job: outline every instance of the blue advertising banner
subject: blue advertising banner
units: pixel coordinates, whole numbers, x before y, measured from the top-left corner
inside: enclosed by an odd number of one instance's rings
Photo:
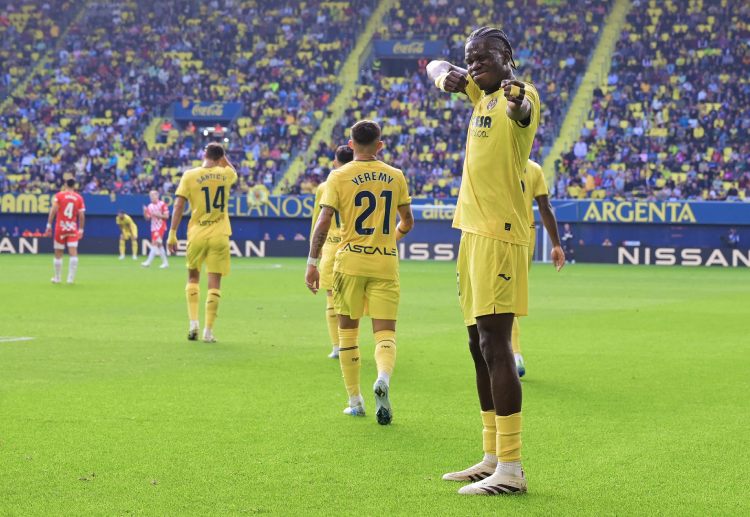
[[[276,218],[284,219],[291,218],[311,218],[314,204],[314,195],[296,196],[271,196],[260,202],[252,196],[234,196],[228,198],[228,212],[231,217]],[[87,215],[116,215],[118,211],[122,210],[131,215],[142,214],[144,206],[149,203],[148,195],[101,195],[83,194]],[[53,194],[3,194],[0,198],[0,214],[47,214],[52,204]],[[427,212],[432,217],[435,209],[443,204],[433,205],[436,201],[431,199],[414,199],[413,206],[429,205]],[[174,195],[165,195],[161,197],[170,207],[174,202]],[[455,201],[450,199],[451,204],[447,205],[451,220]]]
[[[553,205],[557,219],[561,222],[611,223],[679,224],[684,225],[726,224],[750,224],[750,203],[717,202],[703,201],[694,202],[688,201],[631,201],[553,200]]]
[[[209,122],[221,122],[228,123],[242,115],[243,103],[231,102],[226,103],[218,102],[190,102],[186,107],[180,102],[173,102],[174,119],[178,121]]]
[[[750,203],[714,202],[660,201],[656,202],[644,201],[561,200],[551,200],[558,222],[599,223],[638,223],[676,225],[692,225],[723,224],[750,225]],[[455,210],[455,199],[431,200],[419,207],[415,207],[415,220],[452,220]],[[539,220],[535,205],[535,219]]]
[[[635,223],[671,225],[750,225],[750,203],[728,202],[672,202],[577,200],[552,200],[558,222],[604,224],[620,223],[627,224]],[[260,202],[251,196],[231,196],[228,201],[228,210],[231,217],[272,218],[311,218],[314,200],[312,195],[299,196],[271,196],[266,200]],[[83,195],[88,215],[114,215],[120,209],[130,214],[140,214],[148,201],[147,195]],[[0,214],[37,214],[48,213],[52,200],[52,194],[1,194],[0,199]],[[414,198],[413,203],[415,219],[427,221],[451,221],[455,211],[455,199]],[[173,195],[166,195],[161,198],[170,206],[174,200]]]
[[[445,47],[444,41],[421,40],[383,40],[374,42],[374,48],[376,56],[382,58],[417,58],[434,57],[442,55]]]

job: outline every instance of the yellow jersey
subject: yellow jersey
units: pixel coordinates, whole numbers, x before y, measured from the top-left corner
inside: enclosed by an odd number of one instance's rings
[[[392,167],[378,160],[364,161],[354,160],[331,172],[319,205],[330,207],[340,214],[341,238],[334,265],[334,271],[356,276],[364,276],[389,280],[398,280],[398,254],[396,242],[397,207],[411,204],[406,180],[401,170]]]
[[[549,194],[542,168],[539,164],[532,160],[528,160],[527,165],[525,169],[524,188],[527,203],[530,228],[535,228],[533,212],[533,204],[535,199],[540,196]]]
[[[525,83],[525,95],[531,105],[531,121],[527,127],[523,127],[506,115],[507,102],[502,89],[486,95],[469,76],[466,92],[474,107],[467,134],[466,149],[462,181],[452,226],[466,232],[521,245],[529,245],[529,218],[522,180],[540,118],[540,100],[536,89],[531,83]]]
[[[116,223],[122,232],[127,232],[134,233],[137,229],[136,225],[130,216],[126,214],[121,215],[123,216],[117,215],[116,218]]]
[[[326,245],[336,245],[341,242],[340,225],[340,217],[338,212],[336,212],[328,233],[326,241]],[[311,238],[320,213],[320,202],[327,185],[325,181],[318,185],[315,196],[312,218],[312,222],[310,234]]]
[[[230,167],[217,167],[207,168],[199,167],[187,171],[182,175],[175,195],[185,198],[190,204],[191,216],[188,226],[188,240],[198,237],[203,238],[219,235],[231,236],[231,228],[227,211],[231,186],[237,181],[237,173]]]

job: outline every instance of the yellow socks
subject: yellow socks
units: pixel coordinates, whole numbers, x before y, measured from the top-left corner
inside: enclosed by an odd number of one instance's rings
[[[351,401],[351,399],[360,395],[360,352],[358,344],[358,335],[359,329],[346,329],[338,328],[339,342],[339,355],[340,363],[345,385]]]
[[[515,317],[513,321],[512,332],[512,350],[514,354],[521,354],[520,341],[520,331],[519,318]]]
[[[497,442],[496,415],[493,409],[489,411],[481,411],[481,415],[483,426],[482,436],[483,440],[483,449],[485,456],[489,455],[496,456],[496,448]]]
[[[212,329],[215,320],[217,316],[219,302],[220,300],[220,289],[209,289],[205,307],[205,328]]]
[[[125,248],[126,244],[124,239],[122,238],[120,238],[119,243],[119,248],[120,256],[124,256],[125,252]]]
[[[376,343],[374,354],[378,372],[378,378],[384,380],[388,383],[393,372],[396,358],[396,350],[395,331],[390,330],[376,331],[374,335]]]
[[[338,349],[339,345],[339,336],[338,321],[333,304],[333,299],[332,295],[327,295],[326,320],[330,338],[334,349]]]
[[[198,311],[198,307],[200,295],[200,289],[199,284],[192,283],[188,283],[185,287],[188,310],[189,320],[192,322],[197,322],[199,318]]]
[[[521,412],[505,416],[496,416],[496,422],[497,436],[496,449],[499,462],[519,462],[521,458]]]
[[[134,257],[136,257],[138,255],[137,250],[137,239],[133,238],[135,239],[131,239],[131,252],[133,256]]]

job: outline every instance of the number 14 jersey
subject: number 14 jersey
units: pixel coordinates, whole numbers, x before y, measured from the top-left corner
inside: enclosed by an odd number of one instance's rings
[[[191,216],[188,226],[188,240],[223,235],[227,236],[231,235],[231,228],[227,211],[231,186],[237,181],[237,173],[231,167],[215,167],[209,168],[199,167],[187,171],[183,174],[175,194],[188,200],[191,210]]]
[[[398,253],[396,243],[396,233],[397,207],[411,204],[407,183],[402,171],[377,160],[366,161],[354,160],[331,172],[327,181],[327,186],[320,204],[338,211],[341,221],[341,240],[336,256],[334,270],[345,274],[391,280],[398,280]]]

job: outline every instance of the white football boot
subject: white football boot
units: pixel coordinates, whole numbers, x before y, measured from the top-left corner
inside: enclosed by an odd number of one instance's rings
[[[451,481],[466,482],[466,481],[475,482],[480,481],[490,476],[495,472],[496,464],[483,459],[482,461],[461,471],[447,473],[442,476],[443,480]]]
[[[500,472],[496,470],[492,475],[482,480],[463,487],[457,493],[467,495],[508,495],[524,493],[527,491],[527,483],[522,469],[519,477],[505,472]]]

